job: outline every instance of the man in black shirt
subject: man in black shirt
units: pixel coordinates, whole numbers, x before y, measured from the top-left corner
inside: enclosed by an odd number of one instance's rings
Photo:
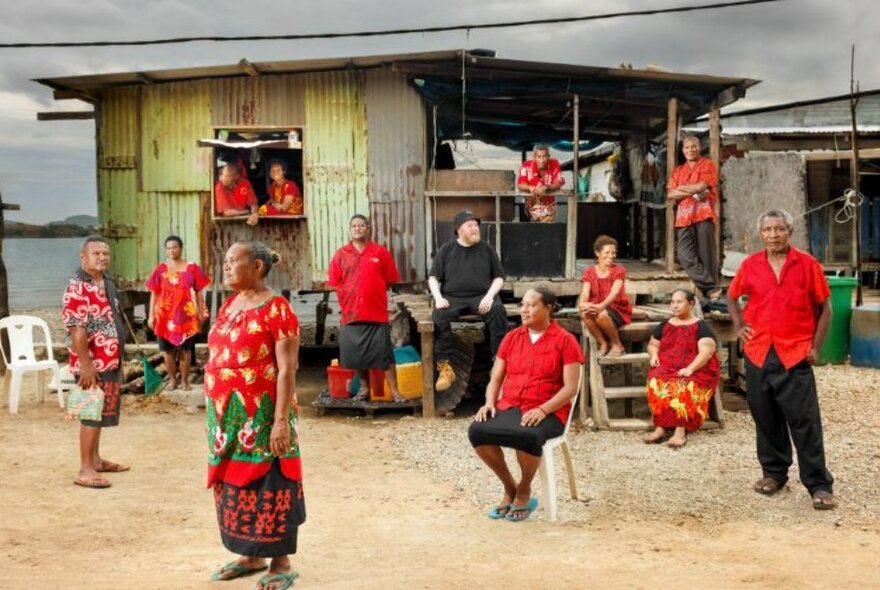
[[[439,375],[435,386],[437,391],[447,391],[456,378],[449,361],[453,348],[451,328],[451,322],[458,320],[462,313],[476,313],[482,317],[488,328],[491,354],[493,359],[508,328],[506,313],[498,295],[504,281],[504,272],[497,254],[492,247],[481,241],[480,220],[468,209],[457,213],[454,219],[454,228],[457,238],[442,245],[436,253],[428,280],[428,285],[435,302],[433,317],[435,328],[435,353]]]

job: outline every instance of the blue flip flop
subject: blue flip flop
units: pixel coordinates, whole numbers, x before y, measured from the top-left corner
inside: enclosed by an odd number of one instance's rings
[[[506,504],[494,507],[488,511],[488,518],[495,520],[502,519],[506,517],[509,512],[511,508],[511,504]]]
[[[531,497],[526,505],[520,505],[511,504],[508,514],[504,515],[506,520],[514,522],[520,522],[526,520],[536,508],[538,505],[538,498]],[[526,514],[521,516],[517,516],[513,513],[526,511]]]
[[[281,582],[281,585],[274,590],[285,590],[291,587],[299,574],[295,571],[291,571],[285,573],[267,574],[261,577],[259,581],[259,586],[255,586],[255,588],[264,588],[269,584]]]
[[[229,581],[244,576],[256,573],[264,570],[268,568],[268,565],[264,565],[260,567],[253,568],[240,565],[234,561],[223,566],[211,575],[211,581]],[[222,576],[231,571],[234,575],[227,577]]]

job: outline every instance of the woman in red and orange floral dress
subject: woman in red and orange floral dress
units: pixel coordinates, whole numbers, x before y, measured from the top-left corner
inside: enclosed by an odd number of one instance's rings
[[[304,214],[304,201],[301,191],[295,182],[286,178],[286,164],[281,160],[276,159],[271,161],[269,165],[269,175],[272,181],[267,188],[270,199],[267,203],[261,206],[258,211],[260,216],[300,216]]]
[[[278,258],[260,242],[240,242],[232,245],[226,253],[223,270],[225,284],[236,292],[220,310],[208,338],[209,354],[205,379],[207,426],[209,453],[208,486],[213,487],[218,523],[223,544],[240,558],[226,564],[212,575],[212,580],[227,580],[264,570],[269,559],[269,570],[254,587],[262,590],[277,590],[289,587],[297,576],[287,555],[296,553],[298,526],[306,520],[299,447],[295,430],[298,410],[295,392],[295,376],[298,364],[299,332],[298,321],[287,301],[265,285],[264,278]]]
[[[648,374],[647,401],[653,416],[655,430],[645,439],[645,443],[659,443],[665,438],[667,429],[675,429],[667,445],[679,449],[687,443],[687,433],[699,429],[708,414],[708,405],[717,388],[720,378],[720,367],[716,349],[716,335],[706,323],[692,314],[695,298],[693,293],[684,289],[678,289],[672,293],[671,308],[673,316],[656,327],[649,342],[650,368]]]
[[[151,293],[148,315],[148,325],[156,334],[160,349],[164,355],[164,360],[169,379],[167,390],[177,389],[177,369],[180,368],[180,389],[189,390],[189,369],[196,338],[201,330],[201,321],[207,318],[207,309],[203,291],[210,281],[206,274],[197,264],[182,259],[183,243],[180,237],[172,235],[165,239],[166,261],[157,266],[145,284]]]

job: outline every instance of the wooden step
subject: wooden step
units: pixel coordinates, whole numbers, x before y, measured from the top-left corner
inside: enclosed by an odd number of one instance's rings
[[[646,431],[655,428],[651,419],[631,418],[611,418],[606,429],[610,430],[633,431]],[[706,420],[701,427],[701,430],[717,429],[721,427],[719,423],[713,420]]]
[[[622,386],[604,387],[605,399],[623,399],[642,398],[646,396],[647,387],[644,385],[639,386]]]
[[[622,340],[632,342],[648,342],[654,330],[660,322],[654,321],[638,321],[622,326],[618,330],[619,334]]]
[[[650,355],[646,352],[641,353],[629,353],[619,356],[614,357],[610,356],[601,356],[597,358],[599,365],[608,365],[631,364],[643,363],[649,361]]]

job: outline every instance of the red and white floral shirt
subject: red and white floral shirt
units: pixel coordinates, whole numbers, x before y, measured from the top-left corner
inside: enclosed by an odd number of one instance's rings
[[[67,334],[67,341],[71,373],[79,375],[82,363],[73,348],[70,333],[71,328],[78,327],[84,328],[87,334],[89,354],[94,368],[99,372],[112,371],[120,368],[120,359],[124,344],[124,329],[119,311],[116,286],[108,277],[104,276],[104,292],[99,288],[92,277],[81,269],[71,278],[67,289],[62,298],[62,318]]]

